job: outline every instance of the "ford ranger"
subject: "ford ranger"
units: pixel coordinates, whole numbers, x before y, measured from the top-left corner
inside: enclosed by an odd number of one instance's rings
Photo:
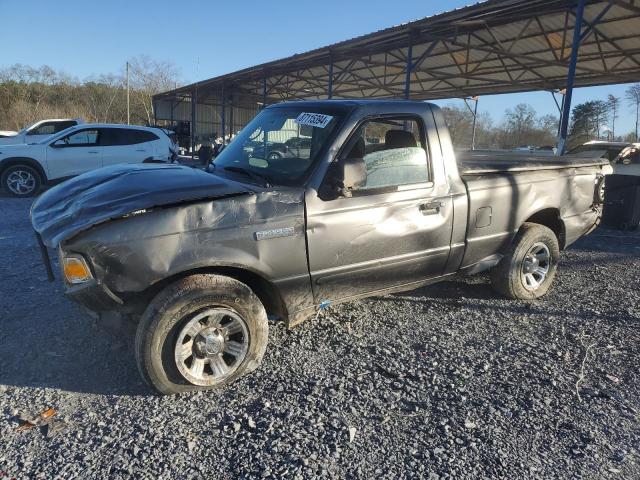
[[[140,375],[161,393],[176,393],[225,385],[259,366],[267,346],[268,318],[279,318],[292,327],[331,303],[411,289],[461,273],[468,274],[489,271],[494,289],[511,299],[535,299],[547,293],[556,273],[561,251],[595,228],[601,217],[605,175],[612,170],[605,159],[570,157],[538,157],[523,153],[466,153],[456,159],[444,117],[437,107],[420,101],[343,101],[287,102],[263,109],[205,171],[178,165],[119,165],[88,172],[48,190],[32,206],[31,220],[51,275],[47,246],[57,250],[67,295],[94,312],[117,312],[137,321],[135,348]],[[295,155],[269,156],[269,145],[302,138],[310,145]]]

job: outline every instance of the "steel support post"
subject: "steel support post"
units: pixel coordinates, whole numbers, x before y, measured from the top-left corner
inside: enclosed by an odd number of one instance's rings
[[[222,140],[222,144],[226,146],[226,141],[225,137],[226,133],[226,129],[225,120],[226,120],[225,97],[224,85],[223,84],[221,91],[221,120]]]
[[[581,33],[585,4],[586,0],[578,0],[578,3],[575,18],[572,47],[567,77],[566,92],[564,98],[560,126],[560,133],[558,138],[557,155],[561,155],[565,152],[572,96],[581,38]]]
[[[471,150],[475,150],[476,127],[477,123],[477,113],[478,103],[479,97],[477,96],[467,98],[463,98],[464,103],[472,115],[473,116],[472,129],[472,133]],[[472,110],[468,103],[468,100],[474,100],[474,107]]]
[[[195,150],[197,129],[197,90],[194,89],[191,94],[191,156],[193,160],[195,154]]]
[[[407,101],[410,97],[411,73],[412,73],[413,65],[412,61],[413,57],[413,36],[411,32],[409,35],[408,54],[407,53],[406,69],[405,84],[404,93],[404,97]]]
[[[262,103],[262,108],[265,108],[267,105],[267,76],[265,71],[263,78],[263,88],[262,96],[263,98]]]
[[[158,123],[157,118],[157,106],[155,101],[156,100],[152,101],[153,112],[154,120],[154,126],[157,126]]]
[[[473,116],[472,136],[472,140],[471,149],[475,150],[476,129],[477,121],[477,113],[479,97],[474,98],[475,102]]]
[[[333,93],[333,59],[331,55],[330,56],[329,70],[328,77],[329,75],[328,82],[328,99],[332,99]]]

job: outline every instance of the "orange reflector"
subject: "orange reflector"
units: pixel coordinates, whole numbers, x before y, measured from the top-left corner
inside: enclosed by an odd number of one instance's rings
[[[64,259],[64,276],[68,282],[73,284],[77,283],[81,283],[91,278],[91,273],[83,259],[75,257],[68,257]]]

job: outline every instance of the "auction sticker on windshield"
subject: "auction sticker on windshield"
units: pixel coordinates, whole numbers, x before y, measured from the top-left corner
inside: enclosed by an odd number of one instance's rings
[[[306,125],[319,128],[325,128],[333,118],[332,116],[323,114],[302,112],[295,120],[297,124],[302,125]]]

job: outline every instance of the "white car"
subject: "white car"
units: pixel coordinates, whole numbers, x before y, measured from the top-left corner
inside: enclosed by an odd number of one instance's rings
[[[27,144],[36,143],[52,135],[68,128],[74,126],[84,123],[82,119],[50,119],[40,121],[26,127],[18,132],[5,132],[8,134],[0,137],[0,145]]]
[[[91,170],[120,163],[168,162],[176,158],[177,147],[162,129],[158,128],[112,124],[83,124],[69,128],[35,144],[9,145],[0,145],[0,180],[5,191],[15,196],[24,197],[36,194],[42,185],[56,183]]]

